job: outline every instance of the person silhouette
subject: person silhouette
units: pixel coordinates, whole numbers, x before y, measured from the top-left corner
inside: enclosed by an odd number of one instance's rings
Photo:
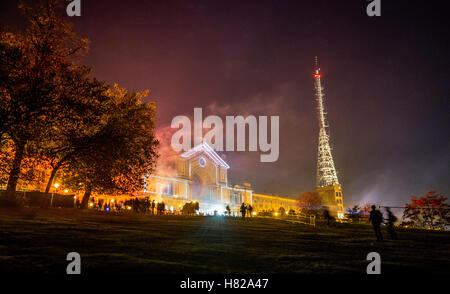
[[[151,204],[151,213],[154,214],[156,213],[154,212],[156,204],[155,205],[155,200],[153,200]]]
[[[331,218],[329,211],[327,207],[324,207],[324,213],[323,211],[324,217],[325,218],[327,222],[327,226],[331,225],[330,224],[330,220],[332,220],[332,216]]]
[[[386,210],[388,214],[387,222],[388,226],[388,231],[392,240],[396,240],[397,238],[397,236],[394,227],[394,223],[397,219],[397,218],[391,211],[389,207],[386,207]]]
[[[370,213],[369,222],[371,222],[377,239],[377,241],[383,241],[383,239],[380,226],[383,221],[383,217],[380,211],[378,210],[376,210],[376,206],[374,205],[371,206],[372,210]]]
[[[242,218],[245,218],[246,211],[246,207],[244,203],[243,202],[240,208],[241,214],[242,214]]]
[[[248,205],[247,209],[248,211],[249,216],[252,217],[252,213],[253,209],[251,205]]]

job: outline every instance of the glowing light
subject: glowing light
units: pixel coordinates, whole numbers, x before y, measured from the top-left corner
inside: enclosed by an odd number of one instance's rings
[[[90,203],[89,206],[92,207],[93,205],[93,203]]]
[[[213,208],[211,212],[211,215],[214,215],[214,211],[215,213],[216,211],[217,215],[224,215],[224,208],[220,206],[217,206],[213,207]]]
[[[252,215],[256,215],[258,213],[254,212],[253,211]]]
[[[72,197],[75,199],[78,197],[76,196]]]
[[[66,190],[65,188],[64,193],[68,193],[69,192],[67,188]]]
[[[181,208],[182,206],[180,203],[179,207]]]
[[[196,203],[195,199],[193,202],[194,203]]]
[[[56,188],[58,188],[60,185],[61,184],[55,183],[54,186]]]
[[[159,201],[155,201],[155,204],[159,203],[157,202]]]
[[[321,74],[315,74],[314,77],[317,78],[321,78]]]
[[[114,202],[114,200],[112,198],[110,202]]]
[[[130,210],[131,210],[131,206],[127,206],[127,209]]]
[[[278,216],[278,213],[276,212],[273,214],[276,216]]]
[[[284,212],[286,213],[287,216],[289,213],[289,211]]]

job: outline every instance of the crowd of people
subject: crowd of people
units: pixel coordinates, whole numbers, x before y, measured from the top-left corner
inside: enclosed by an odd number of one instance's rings
[[[105,201],[104,199],[100,199],[97,203],[91,202],[90,206],[98,211],[104,211],[108,212],[112,211],[119,212],[129,210],[138,213],[163,214],[167,212],[165,203],[156,201],[149,198],[140,199],[136,197],[129,200],[118,202],[120,201]]]
[[[98,211],[114,211],[119,212],[123,210],[130,210],[137,213],[146,213],[162,215],[166,213],[166,208],[164,202],[160,202],[146,198],[140,200],[136,197],[126,201],[121,202],[113,201],[105,201],[101,199],[96,203],[92,202],[91,206],[92,206]],[[385,220],[381,211],[377,210],[375,205],[371,205],[372,209],[367,222],[371,223],[374,230],[377,241],[383,241],[383,236],[381,230],[381,226],[384,222],[387,226],[387,230],[392,240],[398,239],[394,228],[394,224],[397,219],[388,206],[386,209],[387,217]],[[253,207],[249,204],[247,205],[243,202],[240,207],[240,214],[242,218],[253,216]],[[328,227],[334,219],[330,214],[327,208],[323,208],[323,215]],[[225,214],[231,216],[231,210],[229,205],[227,204]],[[79,205],[78,201],[75,205]]]

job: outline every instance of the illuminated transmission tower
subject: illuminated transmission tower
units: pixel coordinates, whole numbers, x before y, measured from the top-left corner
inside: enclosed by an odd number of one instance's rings
[[[327,206],[331,213],[341,219],[345,217],[343,202],[343,197],[342,188],[338,181],[337,175],[334,164],[329,141],[329,136],[326,131],[327,126],[325,119],[324,104],[323,97],[324,95],[321,83],[321,77],[320,70],[317,65],[317,56],[315,60],[316,68],[314,76],[315,80],[315,85],[316,99],[318,104],[319,136],[317,166],[317,171],[316,186],[315,190],[321,198],[324,205]]]
[[[317,164],[317,170],[316,183],[317,187],[332,186],[335,184],[339,184],[336,171],[334,165],[333,159],[329,142],[329,136],[326,131],[327,126],[325,120],[324,103],[323,98],[324,94],[322,85],[321,84],[321,77],[320,70],[317,65],[317,56],[315,59],[316,66],[315,75],[315,91],[316,99],[318,104],[317,109],[318,109],[319,129],[318,157]]]

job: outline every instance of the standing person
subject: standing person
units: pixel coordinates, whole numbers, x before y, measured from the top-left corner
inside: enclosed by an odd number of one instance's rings
[[[140,205],[141,207],[139,199],[136,197],[135,200],[134,205],[135,203],[135,207],[134,208],[136,213],[140,212]]]
[[[391,211],[389,207],[386,207],[386,210],[388,214],[388,220],[387,218],[388,226],[388,231],[390,235],[392,240],[396,240],[397,238],[396,233],[394,227],[394,223],[397,219],[397,218]]]
[[[383,239],[380,226],[383,221],[383,217],[380,211],[378,210],[376,210],[376,206],[374,205],[371,206],[372,210],[370,213],[369,222],[371,222],[373,226],[374,231],[377,239],[377,241],[383,241]]]
[[[101,200],[98,200],[97,205],[96,207],[97,211],[101,211],[103,206],[103,199],[99,199]]]
[[[249,214],[249,216],[252,217],[252,211],[253,209],[251,205],[248,205],[248,209],[247,207]]]
[[[165,203],[163,202],[161,202],[161,206],[160,210],[161,208],[161,213],[159,214],[165,214]]]
[[[155,212],[154,213],[155,207],[155,200],[153,200],[151,204],[151,213],[154,214]]]
[[[244,203],[243,202],[240,208],[241,214],[242,214],[242,218],[245,218],[246,211],[246,207]]]

